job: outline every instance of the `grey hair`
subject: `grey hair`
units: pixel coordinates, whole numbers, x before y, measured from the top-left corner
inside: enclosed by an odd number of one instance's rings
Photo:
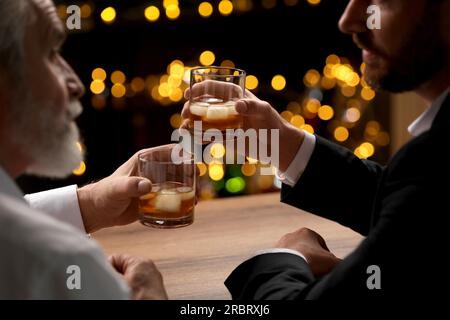
[[[29,21],[31,8],[30,4],[30,0],[0,0],[0,75],[11,80],[16,80],[23,73],[24,43],[25,30]]]

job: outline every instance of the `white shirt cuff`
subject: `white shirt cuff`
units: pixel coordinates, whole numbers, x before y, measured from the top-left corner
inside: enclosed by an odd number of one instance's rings
[[[77,190],[77,186],[74,185],[66,187],[60,188],[42,192],[26,195],[24,197],[31,207],[48,214],[58,220],[69,224],[86,233],[78,201]]]
[[[254,257],[265,254],[278,253],[287,253],[296,255],[300,257],[305,260],[306,263],[308,263],[308,261],[305,256],[301,253],[295,250],[283,248],[271,248],[273,249],[268,249],[257,251],[253,257]]]
[[[305,170],[314,150],[316,142],[316,136],[305,131],[305,135],[304,140],[296,155],[285,172],[277,171],[277,176],[280,181],[289,186],[292,187],[296,184]]]

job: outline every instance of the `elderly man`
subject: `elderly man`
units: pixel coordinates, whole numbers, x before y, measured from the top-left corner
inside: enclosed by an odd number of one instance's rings
[[[64,28],[59,20],[51,0],[0,0],[0,256],[0,298],[15,299],[66,299],[71,298],[92,299],[162,299],[166,297],[161,276],[152,261],[123,255],[116,255],[107,260],[95,242],[84,235],[105,227],[125,224],[135,221],[137,216],[136,198],[152,190],[150,181],[133,176],[136,170],[136,155],[111,175],[97,183],[78,189],[74,186],[43,193],[27,196],[28,205],[13,179],[26,172],[49,177],[64,177],[81,161],[81,156],[76,147],[78,132],[74,120],[81,112],[81,106],[78,100],[83,93],[84,89],[77,76],[60,55],[59,50],[64,40]],[[74,270],[79,271],[80,281],[72,283],[70,277]]]
[[[339,25],[341,31],[352,35],[355,42],[361,49],[366,68],[365,78],[375,88],[394,92],[413,91],[423,98],[430,108],[408,128],[414,139],[402,148],[385,167],[371,161],[359,159],[350,151],[320,137],[298,130],[282,119],[270,105],[250,93],[236,105],[237,111],[244,115],[246,128],[280,129],[280,176],[283,180],[282,201],[294,206],[336,221],[366,236],[358,248],[342,261],[330,252],[323,238],[312,230],[302,229],[285,236],[272,248],[244,262],[230,276],[225,283],[234,299],[297,299],[383,297],[431,297],[448,284],[446,272],[442,267],[442,259],[447,249],[446,218],[449,212],[447,182],[450,177],[448,159],[444,155],[450,139],[450,0],[391,0],[387,1],[367,0],[350,0]],[[367,7],[375,4],[380,11],[381,30],[367,28]],[[188,104],[182,113],[188,117]]]

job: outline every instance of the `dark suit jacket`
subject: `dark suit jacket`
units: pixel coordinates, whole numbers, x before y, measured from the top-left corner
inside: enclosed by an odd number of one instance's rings
[[[446,263],[449,253],[447,235],[448,231],[447,219],[450,214],[450,162],[449,158],[450,140],[450,96],[448,96],[435,119],[431,129],[411,141],[398,152],[385,168],[371,161],[358,159],[352,152],[319,137],[309,163],[299,181],[293,188],[283,185],[281,196],[283,202],[338,222],[366,236],[358,248],[329,274],[320,279],[316,279],[303,259],[295,255],[284,253],[267,254],[255,257],[240,265],[225,282],[234,299],[307,299],[326,298],[403,296],[430,297],[441,287],[446,290],[450,271]],[[366,269],[372,265],[377,265],[380,269],[381,290],[368,290],[367,281],[372,272]]]

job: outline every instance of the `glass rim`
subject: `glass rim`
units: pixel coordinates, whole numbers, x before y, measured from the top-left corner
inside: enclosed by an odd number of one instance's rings
[[[182,158],[182,159],[181,163],[174,163],[173,161],[169,161],[165,160],[164,161],[144,158],[144,156],[157,152],[162,150],[162,147],[157,147],[153,149],[140,152],[137,157],[138,159],[138,164],[142,162],[147,163],[151,162],[156,163],[163,165],[183,165],[187,164],[188,165],[195,164],[195,162],[194,155],[184,150],[184,152],[190,154],[189,158]]]
[[[196,67],[191,69],[190,72],[191,75],[199,75],[208,76],[208,74],[198,74],[200,73],[195,74],[196,71],[203,70],[211,69],[228,70],[232,70],[237,71],[241,74],[237,75],[231,75],[233,74],[227,75],[213,74],[210,76],[221,77],[239,77],[246,76],[246,72],[245,70],[231,67],[213,66],[203,66],[201,67]]]

